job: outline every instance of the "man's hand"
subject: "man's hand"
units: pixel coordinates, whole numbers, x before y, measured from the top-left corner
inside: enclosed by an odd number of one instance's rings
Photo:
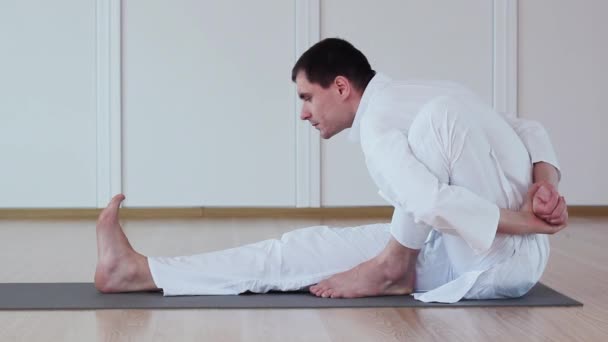
[[[536,183],[537,189],[532,198],[532,211],[535,215],[544,220],[548,223],[554,225],[562,225],[567,224],[568,215],[566,202],[563,196],[560,196],[555,186],[548,182],[541,181]]]
[[[528,191],[525,202],[520,211],[525,215],[529,225],[534,233],[549,234],[553,234],[561,230],[567,226],[567,221],[568,217],[567,208],[564,198],[560,195],[552,184],[548,182],[541,181],[533,184]]]
[[[532,211],[539,217],[544,219],[551,215],[556,208],[559,202],[560,197],[556,190],[554,186],[547,182],[538,182],[533,185],[536,189],[533,195],[532,200]]]
[[[506,209],[500,209],[500,215],[498,227],[498,232],[508,234],[554,234],[560,231],[567,226],[568,215],[567,208],[564,198],[560,196],[557,190],[557,186],[559,179],[557,169],[550,164],[542,162],[534,163],[533,172],[534,184],[530,187],[527,194],[523,205],[518,212]]]
[[[550,224],[559,226],[567,224],[568,217],[567,206],[564,198],[560,196],[558,190],[559,176],[559,172],[556,167],[549,163],[540,161],[533,164],[533,180],[535,184],[530,189],[531,191],[533,187],[538,190],[532,200],[531,207],[533,213],[538,217]]]

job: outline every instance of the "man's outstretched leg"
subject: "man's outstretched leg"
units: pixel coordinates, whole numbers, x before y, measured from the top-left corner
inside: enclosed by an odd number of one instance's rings
[[[138,253],[133,249],[123,231],[118,219],[119,207],[125,196],[120,194],[113,197],[107,208],[103,210],[98,219],[96,231],[97,237],[98,259],[95,275],[95,285],[98,290],[105,293],[142,291],[153,290],[158,290],[152,278],[146,257]]]
[[[273,290],[290,291],[305,288],[333,275],[338,274],[378,255],[390,240],[389,224],[372,224],[355,227],[339,227],[317,226],[302,228],[283,234],[280,239],[270,239],[228,249],[193,255],[169,257],[146,257],[136,252],[131,246],[118,222],[118,212],[120,204],[124,199],[124,195],[116,195],[100,216],[97,227],[98,251],[98,262],[95,278],[96,287],[103,292],[122,292],[145,291],[162,289],[165,296],[184,295],[236,295],[247,291],[262,293]],[[396,281],[389,289],[392,293],[402,293],[411,289],[409,282]],[[388,272],[390,278],[397,278],[394,273]]]

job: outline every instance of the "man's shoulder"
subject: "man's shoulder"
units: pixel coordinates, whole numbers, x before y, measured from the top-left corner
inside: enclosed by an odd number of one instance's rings
[[[401,80],[392,80],[386,83],[383,91],[397,93],[403,91],[440,91],[466,88],[463,84],[455,81],[436,79],[405,79]]]
[[[461,84],[453,81],[441,80],[423,80],[409,79],[407,80],[392,80],[386,83],[380,88],[375,91],[369,102],[370,108],[382,108],[394,106],[401,106],[409,104],[418,104],[439,96],[443,96],[467,89]]]
[[[457,82],[441,80],[391,80],[375,91],[368,101],[366,113],[361,120],[361,127],[365,130],[372,130],[376,131],[381,128],[401,128],[406,129],[421,108],[427,103],[436,98],[461,93],[465,87]]]

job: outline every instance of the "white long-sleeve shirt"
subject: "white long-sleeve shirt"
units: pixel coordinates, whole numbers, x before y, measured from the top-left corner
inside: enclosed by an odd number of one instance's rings
[[[464,87],[452,82],[438,81],[394,81],[379,72],[369,83],[361,99],[349,136],[351,140],[360,141],[370,175],[379,189],[380,194],[398,210],[413,216],[415,223],[438,228],[444,231],[452,230],[464,238],[471,248],[479,252],[485,251],[490,247],[495,236],[499,218],[499,209],[497,205],[486,200],[463,187],[442,183],[420,162],[414,156],[409,146],[407,136],[409,128],[421,108],[431,100],[444,95],[477,96]],[[556,156],[546,131],[537,122],[509,117],[507,121],[512,126],[527,148],[532,163],[543,161],[551,164],[559,169]],[[416,240],[418,245],[413,248],[422,246],[428,234],[428,230],[420,229],[420,233]],[[410,224],[409,222],[396,222],[401,216],[395,215],[393,225]],[[494,230],[486,229],[493,226]]]

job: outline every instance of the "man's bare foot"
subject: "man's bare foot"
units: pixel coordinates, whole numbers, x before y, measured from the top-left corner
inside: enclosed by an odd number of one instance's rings
[[[118,292],[126,292],[150,290],[156,290],[158,289],[153,282],[146,257],[136,252],[130,244],[119,223],[119,207],[125,196],[120,194],[113,197],[110,203],[101,213],[97,222],[97,239],[98,261],[95,274],[95,287],[100,291],[105,293]]]
[[[337,274],[310,287],[310,292],[319,297],[344,298],[351,298],[388,295],[403,295],[412,293],[415,282],[415,267],[418,251],[407,248],[401,245],[392,238],[384,251],[374,258],[360,264],[348,271]]]

